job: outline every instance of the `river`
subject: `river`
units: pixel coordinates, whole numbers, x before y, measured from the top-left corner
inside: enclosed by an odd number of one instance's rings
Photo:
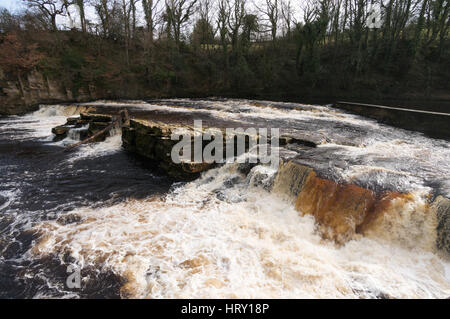
[[[81,109],[62,105],[45,106],[26,116],[0,117],[0,298],[91,298],[95,297],[150,298],[441,298],[450,296],[450,260],[435,248],[436,220],[424,207],[431,196],[440,195],[450,197],[450,143],[388,126],[326,107],[262,101],[232,100],[177,100],[113,102],[104,101],[82,104],[111,110],[127,107],[137,113],[155,112],[176,117],[201,115],[248,125],[262,123],[292,132],[312,132],[324,138],[324,142],[305,155],[306,161],[324,164],[331,175],[375,190],[382,189],[408,193],[411,197],[407,204],[394,207],[392,216],[366,235],[356,234],[344,244],[338,244],[322,237],[312,216],[299,214],[293,204],[266,186],[273,181],[278,171],[259,164],[246,175],[240,172],[237,164],[227,164],[204,173],[193,182],[175,181],[142,159],[122,150],[120,132],[107,138],[106,142],[84,145],[72,153],[62,152],[64,147],[75,142],[77,132],[73,131],[62,141],[54,143],[51,128],[65,123],[67,117],[78,114]],[[71,263],[81,269],[82,284],[80,289],[66,287],[67,267]]]

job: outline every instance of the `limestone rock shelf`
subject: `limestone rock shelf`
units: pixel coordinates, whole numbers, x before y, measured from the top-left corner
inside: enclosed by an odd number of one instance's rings
[[[170,176],[178,178],[190,178],[197,177],[199,173],[212,167],[214,164],[204,163],[183,163],[177,164],[172,161],[171,156],[172,147],[179,141],[171,140],[171,134],[179,126],[157,122],[134,119],[131,119],[129,126],[122,126],[122,140],[124,149],[130,152],[138,154],[150,160],[167,172]],[[192,127],[185,128],[192,131]]]
[[[388,172],[389,177],[382,180],[370,176],[364,179],[344,180],[339,172],[349,166],[359,164],[358,159],[342,155],[337,159],[333,147],[317,147],[327,142],[327,137],[302,131],[296,132],[283,132],[279,140],[281,165],[271,185],[265,188],[291,202],[302,215],[308,214],[314,217],[322,237],[343,244],[359,234],[366,235],[372,233],[383,224],[386,216],[398,214],[411,205],[414,199],[407,189],[402,189],[396,181],[400,178],[396,172]],[[196,163],[188,162],[177,164],[171,160],[172,147],[179,142],[171,139],[172,133],[181,126],[192,133],[198,133],[192,125],[192,115],[184,114],[179,117],[159,112],[134,113],[130,111],[131,119],[122,126],[122,145],[126,151],[137,154],[158,166],[174,178],[183,179],[192,179],[198,177],[200,173],[213,168],[215,164],[203,162]],[[437,238],[435,240],[437,248],[450,254],[450,200],[442,196],[438,196],[417,208],[426,219],[436,223]],[[86,132],[88,137],[100,131],[112,121],[115,115],[113,111],[107,111],[97,108],[87,112],[82,112],[79,118],[69,118],[66,124],[53,129],[53,133],[59,138],[64,138],[72,128],[87,127]],[[224,137],[224,150],[226,146],[226,136],[225,127],[242,127],[241,123],[222,120],[215,122],[210,118],[203,116],[205,120],[202,130],[218,126]],[[244,165],[237,170],[244,175],[249,173],[252,164]],[[97,141],[104,140],[104,136]],[[204,142],[203,149],[208,142]]]
[[[335,180],[331,177],[321,177],[321,172],[313,167],[302,164],[295,159],[282,162],[274,182],[273,192],[293,203],[298,211],[303,215],[308,214],[314,216],[320,232],[324,238],[333,240],[341,244],[347,242],[356,234],[366,234],[383,222],[383,214],[401,214],[402,207],[407,205],[413,201],[412,194],[386,190],[378,192],[358,185]],[[448,242],[449,230],[450,201],[440,196],[436,200],[420,207],[432,220],[434,215],[439,219],[438,237],[438,247],[449,252],[450,247]]]
[[[40,103],[62,103],[74,101],[87,101],[100,98],[105,93],[95,87],[91,86],[79,88],[76,94],[71,90],[70,86],[66,86],[63,82],[48,77],[41,72],[34,70],[21,78],[20,80],[16,77],[8,76],[0,69],[0,116],[5,115],[20,115],[38,109]]]

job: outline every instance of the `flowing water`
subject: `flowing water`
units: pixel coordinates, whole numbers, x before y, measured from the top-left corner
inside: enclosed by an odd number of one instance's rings
[[[426,208],[428,198],[439,194],[450,197],[450,143],[394,128],[325,107],[240,100],[160,100],[146,103],[142,101],[116,102],[101,101],[78,106],[42,106],[40,110],[26,116],[0,118],[0,297],[44,298],[49,297],[79,298],[96,297],[183,298],[441,298],[450,296],[450,261],[435,249],[436,219]],[[80,134],[74,130],[61,142],[53,142],[51,127],[63,124],[68,116],[75,115],[90,107],[101,107],[108,111],[126,107],[135,114],[169,115],[181,121],[187,116],[203,118],[213,123],[225,122],[282,128],[285,133],[308,133],[323,141],[317,148],[304,151],[303,161],[318,167],[337,180],[348,181],[374,190],[385,189],[409,193],[410,199],[407,203],[395,202],[386,218],[364,236],[357,234],[342,246],[322,238],[311,215],[302,216],[290,201],[271,189],[277,170],[261,165],[255,166],[247,175],[243,175],[237,164],[229,164],[210,170],[194,181],[181,183],[173,180],[141,159],[122,151],[120,133],[109,137],[105,142],[85,145],[70,153],[62,152],[63,146],[74,143]],[[67,267],[70,263],[80,268],[82,277],[81,289],[66,287]]]

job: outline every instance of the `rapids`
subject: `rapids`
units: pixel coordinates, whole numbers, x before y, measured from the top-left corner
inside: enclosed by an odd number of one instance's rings
[[[427,208],[429,198],[439,194],[450,197],[450,142],[387,126],[323,106],[240,100],[174,100],[110,102],[101,101],[70,106],[42,106],[40,110],[26,116],[0,118],[0,297],[22,297],[35,298],[56,297],[77,298],[96,297],[177,298],[441,298],[450,297],[450,260],[435,248],[436,221]],[[355,183],[374,190],[385,189],[408,193],[408,200],[396,199],[382,219],[363,236],[357,233],[343,245],[324,239],[319,232],[313,216],[300,214],[295,203],[273,189],[282,189],[282,185],[275,185],[277,170],[261,165],[256,166],[245,176],[236,164],[227,164],[204,173],[192,182],[180,183],[122,150],[119,131],[102,143],[84,145],[72,153],[61,153],[62,147],[76,141],[77,132],[70,132],[67,138],[59,142],[52,142],[51,128],[64,123],[67,117],[92,108],[113,112],[124,107],[141,116],[170,116],[183,120],[190,116],[240,124],[279,127],[286,133],[309,132],[324,141],[316,148],[305,151],[305,162],[316,165],[335,179]],[[82,269],[82,289],[70,289],[65,286],[68,264],[74,264]]]

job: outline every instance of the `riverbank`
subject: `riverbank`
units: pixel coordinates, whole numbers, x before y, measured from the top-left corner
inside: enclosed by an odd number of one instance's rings
[[[0,115],[17,115],[36,110],[39,104],[95,101],[99,99],[117,99],[204,98],[214,96],[226,98],[241,98],[327,105],[340,100],[409,108],[448,113],[450,108],[450,99],[446,85],[447,81],[448,58],[437,59],[430,57],[413,60],[417,64],[413,69],[403,58],[391,68],[370,67],[360,74],[354,70],[348,53],[325,46],[317,61],[306,59],[302,64],[314,63],[312,70],[302,70],[296,60],[297,50],[291,39],[285,39],[276,47],[262,46],[257,50],[250,50],[243,55],[234,53],[229,56],[222,56],[222,52],[203,50],[187,44],[177,48],[162,38],[158,40],[149,57],[148,48],[139,43],[130,49],[130,63],[124,63],[123,49],[117,42],[74,30],[53,32],[32,30],[32,32],[21,32],[9,34],[12,38],[3,42],[5,53],[8,49],[14,52],[20,47],[26,56],[36,62],[22,70],[19,61],[8,61],[6,55],[0,70]]]
[[[362,103],[342,102],[333,103],[333,107],[339,108],[363,116],[377,120],[377,121],[405,129],[422,132],[429,136],[436,138],[441,138],[450,140],[450,132],[448,128],[450,127],[450,113],[433,112],[420,110],[395,107],[389,107],[381,105],[366,104]]]

